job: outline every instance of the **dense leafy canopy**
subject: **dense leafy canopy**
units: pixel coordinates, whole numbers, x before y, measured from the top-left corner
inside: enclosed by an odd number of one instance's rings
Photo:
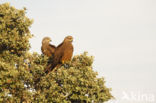
[[[8,3],[4,4],[0,4],[0,102],[8,103],[12,103],[16,101],[18,103],[22,102],[24,103],[28,103],[32,102],[37,103],[41,102],[46,103],[46,102],[59,103],[102,103],[112,98],[110,91],[110,89],[105,86],[104,78],[98,78],[96,72],[94,72],[92,68],[93,58],[92,56],[87,56],[87,52],[73,57],[72,61],[66,64],[67,66],[62,65],[53,71],[48,74],[44,73],[44,69],[47,65],[48,57],[35,53],[30,53],[29,51],[30,47],[29,40],[32,36],[28,28],[32,25],[32,20],[31,20],[25,16],[25,9],[19,10],[13,7]]]

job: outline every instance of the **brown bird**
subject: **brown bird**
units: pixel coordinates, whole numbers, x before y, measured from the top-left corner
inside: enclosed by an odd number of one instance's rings
[[[73,44],[72,46],[73,37],[72,36],[68,36],[66,37],[65,37],[64,41],[59,45],[58,46],[55,50],[54,57],[50,67],[51,71],[53,69],[58,65],[63,64],[70,61],[72,57],[73,53]]]
[[[42,45],[41,50],[43,54],[49,57],[53,56],[56,48],[55,46],[50,44],[51,40],[50,37],[44,37],[42,41]]]

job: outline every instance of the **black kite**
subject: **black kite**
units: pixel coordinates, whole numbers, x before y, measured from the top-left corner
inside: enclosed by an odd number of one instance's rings
[[[56,67],[57,65],[66,63],[67,62],[71,60],[73,53],[73,44],[72,46],[73,37],[72,36],[68,36],[66,37],[65,37],[64,41],[59,45],[58,46],[55,50],[54,57],[50,68],[52,69]]]
[[[51,40],[50,37],[44,37],[42,41],[42,45],[41,50],[43,54],[49,57],[53,56],[56,48],[55,46],[50,44]]]

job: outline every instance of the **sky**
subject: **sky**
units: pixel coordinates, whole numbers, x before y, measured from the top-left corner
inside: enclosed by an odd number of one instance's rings
[[[156,0],[0,0],[0,3],[10,2],[11,5],[19,9],[26,7],[27,9],[27,16],[35,21],[30,28],[31,32],[35,36],[30,40],[31,46],[31,52],[36,52],[41,53],[41,42],[43,37],[47,36],[51,37],[52,41],[51,43],[57,45],[62,42],[65,36],[70,35],[74,37],[74,55],[77,55],[87,51],[89,55],[94,56],[94,62],[93,66],[95,71],[99,72],[99,77],[104,77],[106,82],[107,87],[112,88],[112,93],[116,99],[108,102],[109,103],[156,103]]]

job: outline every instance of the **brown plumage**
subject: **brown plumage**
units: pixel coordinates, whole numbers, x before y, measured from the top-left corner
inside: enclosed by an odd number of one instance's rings
[[[67,62],[71,60],[73,53],[73,44],[72,46],[73,37],[72,36],[69,36],[65,37],[64,41],[59,45],[58,46],[55,50],[54,57],[52,63],[50,67],[51,70],[57,66],[57,65],[66,63]]]
[[[41,50],[43,54],[49,57],[48,64],[48,67],[50,65],[49,62],[50,64],[52,60],[53,61],[54,54],[56,47],[55,46],[50,44],[51,40],[50,37],[44,37],[42,41],[42,43]],[[41,78],[36,78],[35,84],[36,84],[40,81]],[[35,85],[36,90],[38,88],[37,85]],[[45,72],[46,72],[49,70],[46,68]]]
[[[44,37],[42,41],[42,45],[41,50],[43,54],[49,57],[53,56],[56,48],[55,46],[50,44],[51,40],[50,37]]]

